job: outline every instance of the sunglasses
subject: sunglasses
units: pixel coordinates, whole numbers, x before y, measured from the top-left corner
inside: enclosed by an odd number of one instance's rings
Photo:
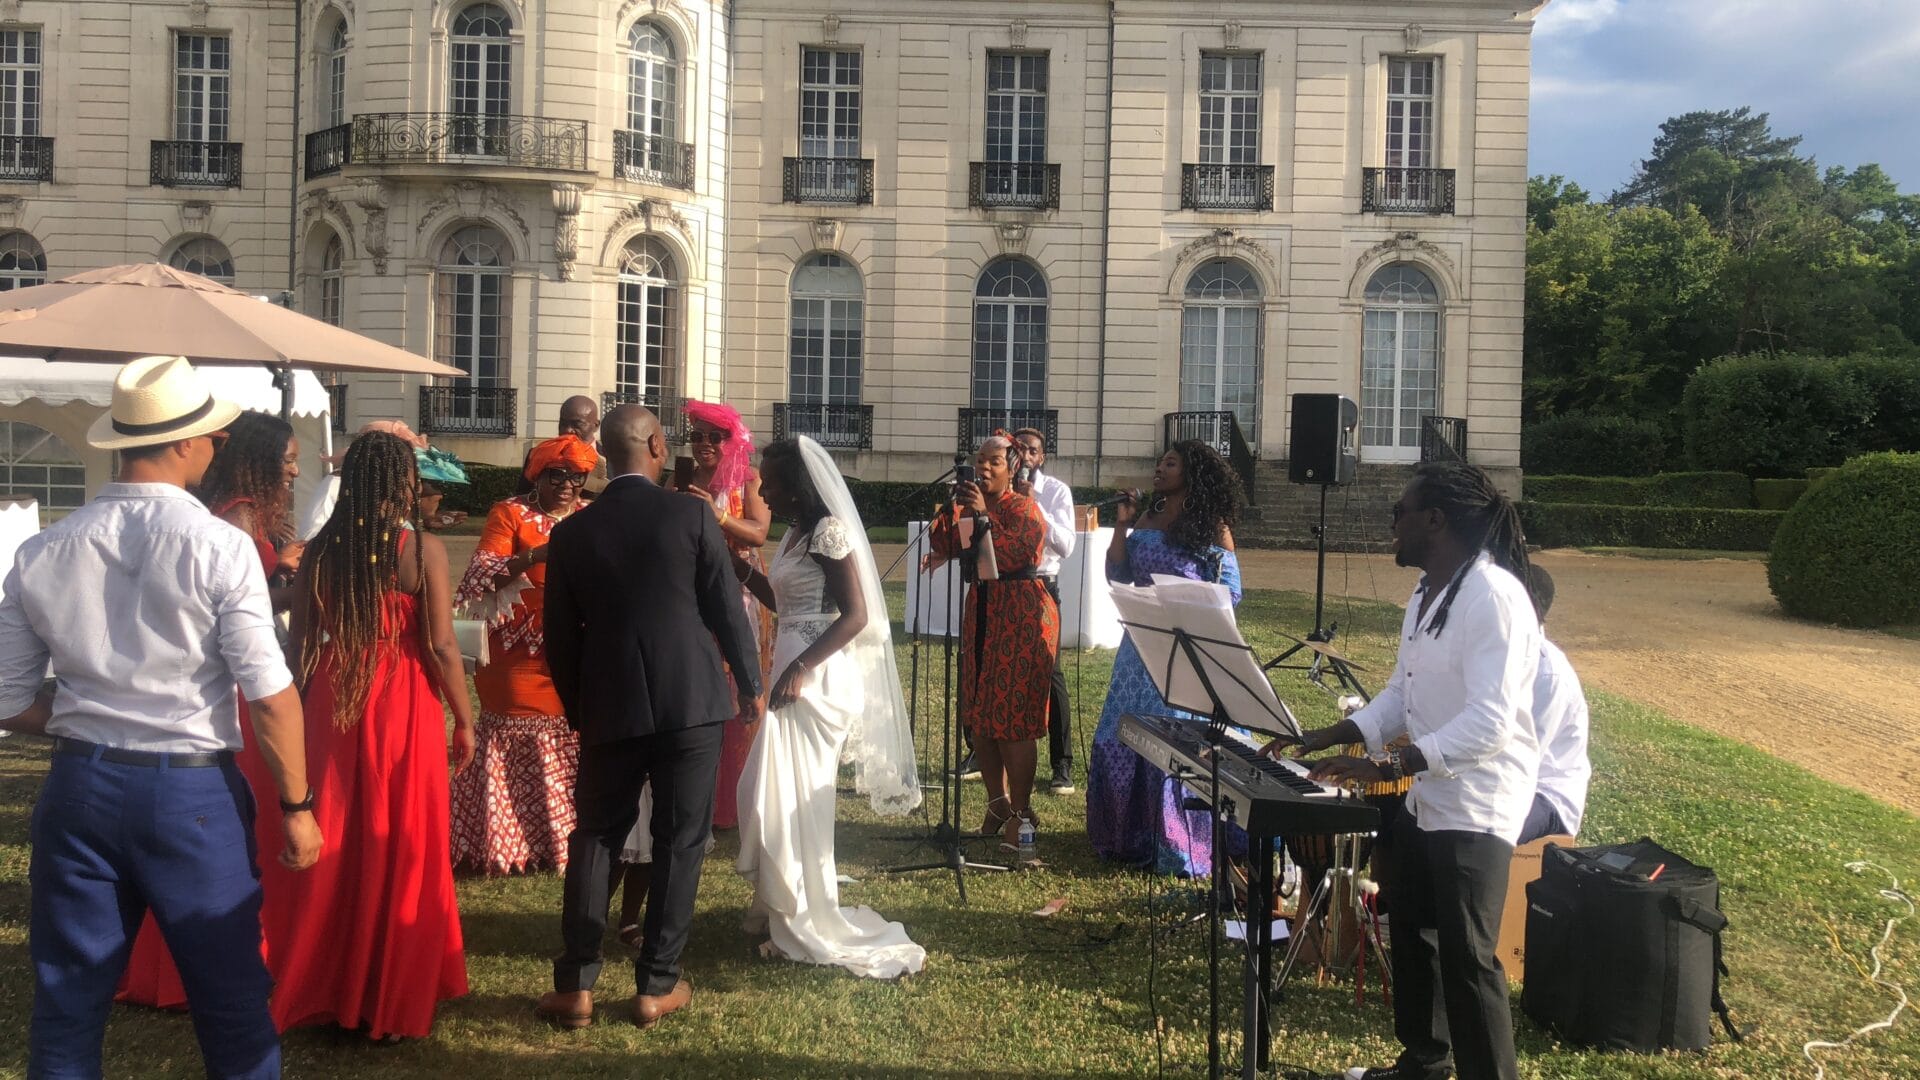
[[[706,444],[716,446],[722,445],[730,439],[730,433],[717,431],[713,432],[696,431],[689,432],[686,436],[686,442],[690,445]]]
[[[589,473],[570,471],[558,468],[549,468],[541,474],[543,479],[559,484],[574,486],[582,486],[586,481]]]
[[[224,430],[210,433],[206,436],[213,444],[216,453],[223,449],[231,437],[229,433]]]

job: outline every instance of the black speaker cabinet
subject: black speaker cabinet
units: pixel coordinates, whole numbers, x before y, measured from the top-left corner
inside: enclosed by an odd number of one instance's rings
[[[1359,410],[1355,402],[1344,395],[1297,393],[1291,399],[1292,424],[1289,457],[1289,480],[1302,484],[1343,485],[1353,482],[1357,475]]]

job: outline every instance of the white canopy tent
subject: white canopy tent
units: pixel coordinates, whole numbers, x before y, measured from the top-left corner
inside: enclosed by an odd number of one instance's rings
[[[30,425],[55,437],[58,446],[13,426],[0,430],[0,482],[11,473],[17,488],[23,475],[40,476],[44,466],[54,488],[70,493],[76,469],[84,469],[84,498],[89,498],[113,476],[112,453],[92,449],[85,440],[88,427],[109,408],[118,365],[0,357],[0,423]],[[332,452],[329,392],[311,371],[294,370],[294,402],[290,420],[301,445],[301,474],[294,493],[294,507],[303,506],[328,472],[322,457]],[[207,365],[201,368],[218,396],[249,410],[281,414],[283,392],[274,385],[274,373],[265,367]],[[42,511],[63,509],[57,501],[40,494]]]

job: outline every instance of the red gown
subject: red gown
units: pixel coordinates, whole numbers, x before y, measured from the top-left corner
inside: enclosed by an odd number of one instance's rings
[[[392,592],[377,655],[352,660],[377,664],[365,713],[345,731],[333,722],[332,647],[326,647],[305,695],[308,768],[316,794],[316,820],[326,844],[316,865],[297,874],[263,858],[263,929],[271,947],[269,966],[276,983],[270,1009],[280,1030],[323,1022],[366,1031],[371,1036],[427,1037],[439,1001],[467,994],[468,985],[450,856],[447,722],[422,642],[420,599]]]

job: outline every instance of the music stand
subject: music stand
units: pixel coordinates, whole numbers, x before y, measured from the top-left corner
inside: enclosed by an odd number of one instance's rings
[[[1208,717],[1207,736],[1211,749],[1208,776],[1212,847],[1213,899],[1209,906],[1209,1077],[1221,1077],[1218,981],[1222,891],[1225,877],[1224,828],[1233,815],[1220,801],[1220,766],[1229,723],[1295,739],[1302,737],[1298,722],[1275,694],[1252,650],[1239,633],[1228,591],[1221,585],[1156,574],[1151,588],[1115,585],[1112,592],[1127,632],[1166,705]],[[1271,857],[1249,858],[1246,958],[1243,974],[1243,1079],[1252,1080],[1267,1063],[1269,1035],[1265,989],[1271,957]]]

